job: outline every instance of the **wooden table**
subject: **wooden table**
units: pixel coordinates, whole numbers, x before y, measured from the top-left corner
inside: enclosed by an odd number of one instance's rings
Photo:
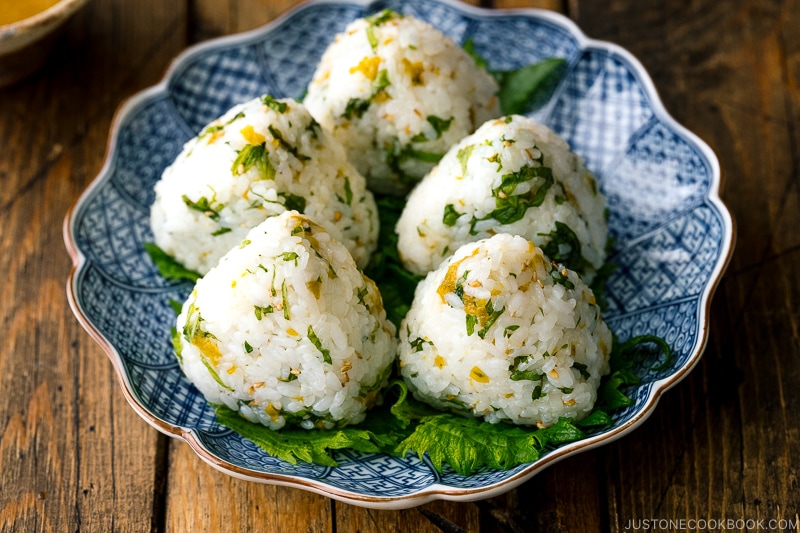
[[[0,91],[0,313],[0,527],[4,531],[370,531],[618,531],[648,525],[653,529],[723,520],[727,529],[755,531],[772,523],[797,532],[800,504],[800,181],[800,8],[799,0],[678,0],[669,2],[553,0],[500,0],[480,2],[494,8],[537,6],[565,12],[590,36],[615,42],[633,52],[649,70],[669,112],[708,143],[720,156],[724,179],[723,197],[737,218],[738,246],[712,305],[710,338],[704,357],[687,379],[665,394],[652,417],[636,431],[614,443],[564,460],[504,496],[473,503],[434,502],[406,511],[367,510],[296,489],[238,481],[206,466],[185,444],[162,435],[141,420],[125,402],[108,358],[74,319],[65,298],[65,281],[71,265],[62,240],[62,222],[67,209],[102,167],[110,121],[121,100],[159,80],[172,58],[193,42],[262,25],[292,7],[293,0],[94,0],[71,22],[45,69],[22,83]]]

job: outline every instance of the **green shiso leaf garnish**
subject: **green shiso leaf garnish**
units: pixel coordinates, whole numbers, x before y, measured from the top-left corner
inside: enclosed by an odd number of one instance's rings
[[[144,243],[143,245],[145,250],[157,268],[161,276],[167,279],[178,281],[188,280],[194,282],[202,277],[200,273],[186,268],[154,243]]]
[[[503,115],[522,114],[539,108],[549,99],[566,69],[566,60],[559,58],[551,58],[510,71],[492,72],[500,87],[498,95]]]
[[[368,430],[353,427],[330,430],[308,430],[300,428],[286,427],[279,431],[275,431],[263,426],[249,422],[234,411],[224,406],[215,406],[217,422],[253,442],[272,456],[292,464],[302,461],[327,466],[336,466],[337,462],[330,456],[330,451],[347,448],[365,452],[382,452],[381,447],[373,441],[373,434]]]
[[[499,86],[498,97],[503,115],[523,114],[537,109],[547,102],[565,71],[567,62],[561,58],[550,58],[512,70],[500,71],[489,69],[487,61],[477,53],[473,39],[469,37],[464,43],[462,47],[475,61],[478,66],[484,69],[495,78]]]
[[[441,473],[444,463],[448,464],[458,473],[465,476],[484,466],[501,469],[507,469],[522,463],[536,461],[539,457],[539,450],[531,433],[521,428],[508,425],[493,425],[474,419],[443,413],[426,419],[419,425],[414,433],[403,442],[403,452],[414,452],[421,457],[427,452],[435,469]]]

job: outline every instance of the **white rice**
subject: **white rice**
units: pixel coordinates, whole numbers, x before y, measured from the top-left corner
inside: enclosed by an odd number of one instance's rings
[[[377,401],[396,357],[395,327],[387,320],[379,292],[373,282],[360,272],[347,249],[332,238],[325,230],[297,212],[287,211],[254,227],[238,247],[233,248],[198,282],[177,319],[179,357],[184,373],[211,404],[224,404],[249,420],[277,430],[287,424],[310,428],[327,428],[361,422],[367,409]]]
[[[533,243],[519,236],[500,234],[462,247],[436,270],[429,273],[417,288],[412,306],[400,328],[399,356],[401,373],[415,397],[439,408],[482,418],[493,423],[505,420],[516,424],[550,426],[561,417],[582,418],[593,409],[601,376],[609,372],[609,353],[612,343],[611,333],[603,321],[591,291],[574,272],[552,264]]]
[[[578,271],[586,282],[590,282],[605,260],[608,232],[605,217],[606,203],[591,172],[586,169],[580,157],[571,151],[564,140],[546,127],[527,117],[514,115],[491,120],[449,150],[438,165],[412,191],[396,227],[399,252],[406,268],[421,275],[435,268],[462,244],[488,237],[496,233],[509,233],[523,236],[546,250],[555,259]],[[574,236],[578,246],[571,246],[565,235]],[[515,220],[508,216],[511,211],[517,215]],[[548,245],[558,252],[553,254]]]
[[[202,274],[214,266],[221,256],[241,241],[250,229],[267,218],[291,209],[299,210],[320,223],[338,240],[346,246],[361,267],[365,267],[376,244],[378,229],[377,208],[363,176],[348,162],[342,147],[318,125],[302,104],[290,99],[277,100],[264,96],[236,106],[210,124],[196,137],[189,141],[155,187],[156,198],[151,210],[151,225],[157,245],[183,265]]]
[[[389,11],[384,11],[371,17],[354,21],[334,41],[325,52],[309,86],[304,102],[313,116],[345,146],[352,163],[366,176],[371,190],[389,194],[405,193],[434,166],[435,162],[447,149],[488,119],[500,115],[496,81],[451,39],[432,26],[420,20]]]

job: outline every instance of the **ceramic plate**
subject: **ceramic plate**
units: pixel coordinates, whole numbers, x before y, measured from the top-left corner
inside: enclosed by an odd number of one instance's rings
[[[717,158],[705,144],[673,120],[664,109],[646,72],[628,52],[611,44],[590,40],[569,20],[551,12],[532,10],[488,11],[449,0],[389,0],[370,3],[355,1],[323,1],[302,5],[266,27],[192,47],[176,59],[162,82],[125,101],[113,122],[105,166],[67,215],[64,238],[75,263],[66,288],[77,319],[102,346],[116,369],[124,394],[137,413],[160,431],[186,441],[202,459],[222,471],[244,479],[299,487],[357,505],[388,508],[411,507],[434,499],[473,500],[494,496],[517,486],[559,459],[616,439],[638,426],[653,410],[661,394],[684,377],[698,361],[706,344],[710,299],[731,254],[733,237],[731,216],[718,197],[720,174]],[[551,57],[566,58],[569,68],[549,101],[532,114],[564,137],[598,177],[609,204],[609,225],[616,242],[609,260],[619,265],[608,283],[606,322],[621,340],[644,333],[662,336],[675,351],[671,367],[655,371],[650,363],[638,369],[643,384],[628,391],[635,404],[614,414],[612,426],[546,453],[537,461],[505,471],[486,469],[465,478],[448,468],[438,474],[425,459],[343,451],[335,453],[336,468],[282,462],[215,422],[213,411],[182,375],[172,351],[169,332],[175,318],[169,300],[184,300],[192,287],[163,280],[141,246],[153,240],[148,219],[154,184],[188,139],[235,104],[268,92],[277,97],[301,97],[328,42],[351,20],[388,8],[428,21],[461,44],[470,37],[492,70],[508,70]]]

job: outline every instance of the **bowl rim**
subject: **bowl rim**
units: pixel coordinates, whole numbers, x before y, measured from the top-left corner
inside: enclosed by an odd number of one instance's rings
[[[21,35],[25,32],[46,27],[51,24],[56,24],[64,21],[81,7],[89,1],[87,0],[58,0],[55,4],[26,18],[5,24],[0,26],[0,40],[14,36]]]
[[[215,469],[239,479],[298,488],[361,507],[399,510],[414,507],[437,499],[466,502],[498,496],[529,480],[546,468],[581,451],[587,451],[617,440],[639,426],[652,415],[662,395],[686,377],[699,361],[708,343],[711,302],[734,253],[736,234],[735,222],[730,210],[720,196],[722,174],[718,158],[710,146],[680,123],[666,110],[652,79],[642,64],[631,52],[611,42],[590,38],[571,19],[557,12],[539,8],[487,9],[456,0],[436,0],[469,15],[486,17],[533,16],[548,21],[568,31],[582,50],[599,49],[619,57],[629,65],[647,95],[654,114],[706,156],[711,173],[706,201],[715,208],[722,221],[720,254],[709,274],[709,281],[699,296],[697,314],[698,330],[694,349],[683,366],[670,375],[652,382],[646,401],[632,417],[621,425],[604,432],[560,447],[505,479],[487,486],[461,488],[435,483],[414,493],[391,497],[361,494],[297,476],[253,471],[218,458],[205,448],[195,429],[175,426],[159,419],[137,401],[122,365],[118,351],[91,322],[81,309],[77,292],[78,279],[88,259],[78,247],[75,235],[75,216],[97,188],[109,179],[115,153],[118,149],[118,136],[125,119],[141,104],[169,89],[170,82],[186,62],[210,50],[230,44],[255,39],[270,32],[298,12],[320,5],[344,3],[369,7],[375,0],[308,0],[287,10],[267,24],[254,29],[207,40],[186,48],[173,59],[158,82],[132,95],[120,103],[110,126],[103,166],[71,205],[64,218],[63,237],[72,262],[66,285],[67,299],[78,321],[103,350],[112,363],[124,396],[136,413],[147,423],[162,433],[185,442],[200,459]]]

